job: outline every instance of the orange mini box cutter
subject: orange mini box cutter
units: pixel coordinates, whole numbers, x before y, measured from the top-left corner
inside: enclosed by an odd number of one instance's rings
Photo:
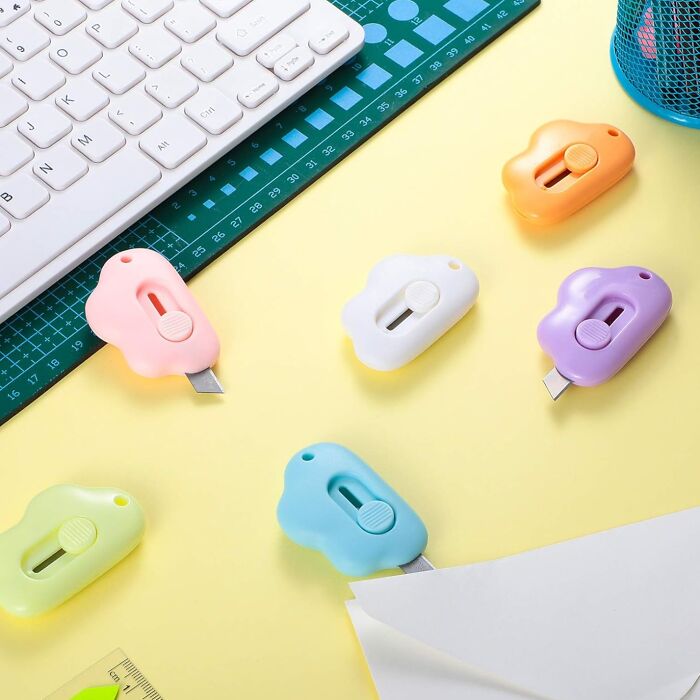
[[[563,120],[557,120],[544,125],[533,134],[528,150],[509,161],[503,169],[503,182],[518,213],[529,221],[541,224],[551,224],[561,221],[588,204],[623,178],[632,168],[635,157],[635,149],[631,140],[617,128],[607,124],[589,124]]]

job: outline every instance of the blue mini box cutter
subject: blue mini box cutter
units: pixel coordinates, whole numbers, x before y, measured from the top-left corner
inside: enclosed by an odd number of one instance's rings
[[[285,488],[277,509],[278,520],[285,533],[296,543],[322,552],[340,572],[348,576],[363,577],[384,569],[399,567],[408,573],[433,569],[432,565],[422,554],[427,543],[427,530],[419,517],[408,504],[361,459],[343,446],[332,443],[320,443],[301,450],[288,463],[285,473]]]

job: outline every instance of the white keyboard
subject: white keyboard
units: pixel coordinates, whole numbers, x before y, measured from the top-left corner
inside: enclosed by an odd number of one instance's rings
[[[363,47],[363,28],[325,0],[0,0],[0,322],[10,315],[318,83]]]

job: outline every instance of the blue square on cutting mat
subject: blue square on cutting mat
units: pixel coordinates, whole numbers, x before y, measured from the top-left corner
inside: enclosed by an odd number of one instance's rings
[[[384,53],[388,58],[404,68],[408,66],[423,54],[424,52],[406,40],[401,40],[387,51]]]
[[[390,73],[376,64],[371,64],[357,76],[358,79],[369,87],[376,90],[380,87],[392,77]]]
[[[288,133],[284,136],[282,138],[286,143],[294,148],[298,147],[306,141],[308,137],[298,130],[294,129]]]
[[[254,179],[258,174],[258,173],[253,167],[247,166],[240,174],[246,181],[250,181]]]
[[[261,155],[260,157],[263,161],[269,165],[273,165],[282,159],[282,155],[274,149],[270,148]]]
[[[324,128],[334,120],[333,117],[322,109],[317,109],[304,120],[319,131]]]
[[[472,19],[481,12],[491,6],[483,0],[450,0],[443,6],[449,11],[456,15],[465,21],[468,21]]]
[[[229,183],[228,183],[221,187],[220,191],[227,196],[231,195],[232,193],[236,191],[235,187]]]
[[[453,26],[435,15],[432,15],[414,29],[414,32],[432,44],[437,45],[456,30]]]
[[[346,111],[349,110],[359,102],[362,98],[358,93],[348,87],[343,87],[329,99]]]

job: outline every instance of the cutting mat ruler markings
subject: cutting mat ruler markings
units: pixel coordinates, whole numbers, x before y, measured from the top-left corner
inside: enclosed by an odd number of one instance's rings
[[[55,692],[48,696],[44,700],[72,700],[78,694],[90,688],[96,688],[113,685],[119,685],[119,690],[115,700],[164,700],[161,696],[134,662],[121,650],[121,649],[117,649],[84,671]]]
[[[101,265],[112,255],[129,247],[151,247],[168,257],[187,280],[312,183],[441,80],[536,7],[540,0],[334,0],[334,4],[364,25],[368,41],[361,54],[224,157],[0,327],[0,424],[13,415],[102,346],[88,329],[83,313],[85,298],[95,286]]]

